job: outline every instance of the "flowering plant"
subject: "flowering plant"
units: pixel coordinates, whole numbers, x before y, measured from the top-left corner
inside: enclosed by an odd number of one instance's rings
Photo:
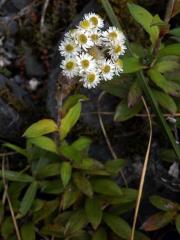
[[[60,66],[62,70],[63,75],[71,78],[74,77],[79,77],[79,81],[82,82],[84,87],[89,88],[95,88],[100,81],[105,80],[103,81],[111,80],[114,75],[119,75],[123,71],[123,67],[122,62],[119,57],[124,54],[126,49],[125,42],[125,37],[122,32],[115,27],[110,27],[103,31],[104,25],[103,19],[99,15],[92,13],[88,13],[90,14],[85,14],[83,19],[75,29],[71,30],[65,34],[64,40],[60,43],[59,50],[61,55],[66,58],[62,62]]]

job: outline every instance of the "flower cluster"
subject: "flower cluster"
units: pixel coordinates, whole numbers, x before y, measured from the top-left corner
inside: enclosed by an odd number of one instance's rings
[[[63,75],[71,78],[75,77],[79,77],[79,81],[83,83],[83,87],[92,88],[96,87],[99,82],[103,80],[107,81],[112,79],[114,75],[119,75],[123,70],[122,66],[122,62],[119,57],[124,54],[126,49],[125,42],[125,37],[122,32],[115,27],[110,27],[106,30],[102,30],[104,27],[104,23],[102,18],[98,15],[93,13],[88,13],[90,14],[85,14],[83,19],[75,29],[71,30],[65,34],[64,40],[60,43],[59,50],[61,55],[65,58],[62,62],[60,66],[62,70]]]

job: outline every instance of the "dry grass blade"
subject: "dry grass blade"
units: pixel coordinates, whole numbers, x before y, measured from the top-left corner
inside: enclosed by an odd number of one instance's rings
[[[142,101],[146,110],[148,116],[149,126],[149,139],[146,153],[143,167],[140,181],[138,194],[136,203],[135,212],[134,216],[132,229],[131,236],[130,240],[134,240],[135,231],[137,219],[139,211],[141,199],[142,197],[143,188],[146,174],[147,168],[150,152],[151,145],[152,139],[152,123],[150,113],[148,107],[144,98],[142,96]]]

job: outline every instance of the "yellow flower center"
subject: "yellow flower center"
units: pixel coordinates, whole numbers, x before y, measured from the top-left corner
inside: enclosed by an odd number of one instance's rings
[[[110,32],[109,35],[110,39],[113,40],[117,39],[117,35],[118,36],[116,32]]]
[[[105,74],[109,73],[111,69],[109,65],[107,65],[103,66],[103,70],[102,68],[103,73],[105,73]]]
[[[96,77],[95,73],[89,73],[87,76],[88,83],[89,82],[94,82]]]
[[[86,44],[87,43],[87,39],[86,35],[82,34],[79,35],[79,40],[81,44]]]
[[[117,53],[121,52],[122,49],[120,45],[116,45],[114,48],[114,52]]]
[[[88,20],[84,20],[80,22],[80,26],[85,29],[89,29],[90,25],[89,21]]]
[[[99,25],[98,24],[98,18],[94,16],[90,18],[91,23],[95,26]]]
[[[97,42],[99,38],[100,37],[96,34],[92,34],[91,37],[91,39],[95,42]]]
[[[75,63],[72,61],[70,61],[66,63],[66,68],[67,70],[71,70],[75,67]]]
[[[67,44],[65,47],[66,51],[68,52],[72,52],[74,50],[74,46],[70,44]]]
[[[89,64],[89,60],[85,59],[81,61],[81,66],[85,69],[87,69],[88,68],[90,63]]]

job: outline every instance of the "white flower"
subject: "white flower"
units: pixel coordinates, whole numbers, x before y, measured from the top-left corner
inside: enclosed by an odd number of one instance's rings
[[[84,20],[80,21],[78,28],[82,30],[84,30],[88,31],[92,29],[92,25],[90,21],[88,20],[90,19],[82,19]]]
[[[118,75],[119,76],[122,71],[123,73],[123,64],[122,60],[118,59],[114,62],[115,69],[114,67],[114,71],[115,75]]]
[[[107,42],[107,46],[110,43],[115,42],[124,43],[125,41],[125,37],[123,33],[118,28],[114,27],[109,27],[109,29],[108,30],[103,32],[102,35],[105,42]]]
[[[92,30],[89,34],[91,41],[95,44],[93,45],[99,46],[103,43],[102,42],[101,32],[97,30]]]
[[[83,86],[89,89],[92,88],[94,88],[99,84],[100,80],[100,76],[98,71],[89,71],[87,72],[86,72],[80,80],[80,82],[83,82]]]
[[[87,51],[87,49],[91,47],[92,45],[93,47],[93,43],[88,34],[88,33],[82,30],[77,30],[77,31],[73,33],[75,41],[75,42],[78,46],[83,48],[83,50]]]
[[[113,63],[112,61],[108,59],[109,60],[103,59],[105,60],[100,61],[100,68],[102,76],[105,81],[110,80],[113,78],[114,74],[114,68],[115,68]]]
[[[96,63],[92,56],[87,53],[82,53],[82,54],[76,57],[77,63],[79,67],[80,71],[80,73],[84,73],[85,71],[94,70],[96,65]]]
[[[59,48],[60,54],[65,57],[67,56],[69,57],[77,54],[77,52],[81,49],[70,39],[66,39],[60,43]]]
[[[103,19],[97,14],[93,13],[88,13],[90,14],[85,14],[84,19],[89,20],[92,26],[92,28],[97,28],[95,29],[99,28],[102,28],[104,25]]]
[[[61,65],[60,66],[62,69],[63,75],[64,75],[71,78],[75,76],[77,76],[78,72],[78,66],[75,59],[73,58],[65,58],[67,59],[63,60]]]
[[[112,44],[113,45],[109,47],[109,52],[108,52],[112,59],[118,59],[120,55],[124,55],[126,48],[127,47],[123,44],[119,42],[114,42],[116,43]]]

